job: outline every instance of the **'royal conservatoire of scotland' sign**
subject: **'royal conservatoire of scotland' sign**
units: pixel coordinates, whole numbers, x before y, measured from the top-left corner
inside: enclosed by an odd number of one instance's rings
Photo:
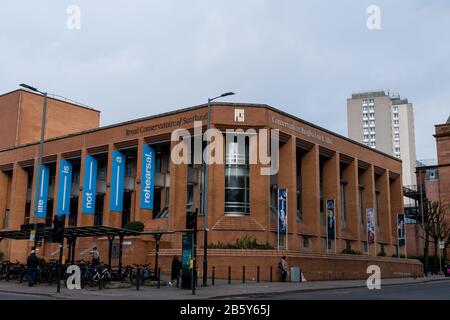
[[[142,174],[141,181],[142,179],[141,190],[141,208],[146,209],[153,210],[154,190],[155,164],[155,159],[156,155],[155,151],[152,147],[148,145],[144,145],[142,155]]]

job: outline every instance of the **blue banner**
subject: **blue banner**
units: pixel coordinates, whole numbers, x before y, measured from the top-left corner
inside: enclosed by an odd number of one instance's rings
[[[57,215],[70,215],[70,202],[72,182],[72,170],[73,166],[69,161],[65,160],[61,160],[60,163],[59,174],[59,178],[57,206]]]
[[[327,233],[328,239],[330,239],[335,240],[336,236],[336,226],[335,205],[335,200],[327,200],[326,202],[327,216]]]
[[[153,210],[154,190],[155,164],[155,159],[156,155],[155,151],[152,147],[148,145],[144,145],[143,148],[142,160],[141,193],[140,205],[142,209],[146,209]]]
[[[84,170],[83,186],[82,203],[82,213],[87,214],[95,214],[96,189],[97,183],[97,173],[98,163],[96,158],[92,156],[87,155],[85,159]]]
[[[35,215],[38,218],[44,218],[46,217],[47,205],[48,194],[49,182],[49,168],[45,165],[41,165],[40,169],[39,167],[40,173],[40,181],[38,181],[38,187],[35,196],[37,199],[37,206],[36,210]]]
[[[374,209],[372,208],[367,208],[366,211],[367,234],[367,240],[368,244],[374,244],[375,242],[375,228],[374,213]]]
[[[287,189],[285,188],[282,188],[278,189],[278,231],[279,235],[288,233],[287,232]]]
[[[124,179],[125,177],[125,157],[119,150],[114,150],[112,154],[112,164],[111,168],[112,172],[112,178],[110,192],[110,211],[118,212],[122,212],[123,208]]]

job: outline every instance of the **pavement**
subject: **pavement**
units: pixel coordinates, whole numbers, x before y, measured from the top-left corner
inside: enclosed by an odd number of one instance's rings
[[[441,300],[450,300],[450,281],[445,280],[433,281],[414,283],[408,283],[399,285],[381,286],[381,290],[369,290],[366,288],[356,288],[340,289],[324,290],[304,292],[290,292],[273,295],[268,294],[263,296],[253,295],[248,296],[244,299],[273,300],[349,300],[353,301],[358,300]],[[232,298],[235,299],[243,299],[241,298]]]
[[[88,288],[77,290],[70,290],[61,285],[61,293],[56,293],[56,285],[39,284],[29,288],[25,282],[21,284],[16,281],[0,281],[0,300],[9,300],[47,299],[106,300],[180,300],[203,299],[262,299],[266,298],[273,299],[280,297],[286,299],[296,299],[297,295],[302,294],[310,296],[312,292],[333,291],[346,290],[350,289],[363,292],[374,291],[384,292],[385,290],[367,290],[366,280],[313,281],[299,283],[261,282],[249,282],[243,283],[236,280],[230,284],[221,280],[216,280],[214,287],[210,281],[208,287],[197,287],[195,296],[191,290],[186,290],[171,286],[162,286],[158,289],[154,286],[141,286],[138,292],[135,287],[127,288],[108,289]],[[437,282],[450,286],[450,278],[441,276],[428,276],[430,277],[385,279],[381,280],[382,289],[387,287],[416,285]]]

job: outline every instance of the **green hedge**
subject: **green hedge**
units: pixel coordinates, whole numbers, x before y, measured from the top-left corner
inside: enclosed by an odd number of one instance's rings
[[[124,226],[124,230],[125,229],[132,231],[141,232],[143,231],[145,226],[143,225],[145,224],[140,221],[130,221]]]
[[[347,248],[343,249],[341,252],[342,254],[346,254],[361,255],[361,252],[357,251]]]
[[[268,243],[264,244],[258,244],[255,238],[247,235],[240,239],[238,239],[233,243],[227,243],[227,244],[219,242],[217,243],[212,243],[208,245],[208,248],[215,249],[252,249],[269,250],[274,248],[269,244]]]

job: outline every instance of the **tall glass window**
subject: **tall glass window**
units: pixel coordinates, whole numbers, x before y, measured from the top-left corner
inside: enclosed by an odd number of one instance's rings
[[[319,167],[320,175],[320,222],[323,226],[324,225],[326,224],[325,219],[324,197],[324,159],[320,159],[320,169]]]
[[[347,206],[346,191],[347,183],[343,180],[341,180],[340,185],[340,203],[341,217],[341,221],[344,227],[346,226],[347,219],[346,204]]]
[[[301,166],[301,162],[302,156],[300,152],[297,152],[296,170],[297,172],[297,188],[296,192],[297,200],[297,218],[300,223],[303,219],[302,202],[302,181]]]
[[[271,176],[270,177],[270,208],[272,216],[276,218],[278,214],[278,175],[276,174]]]
[[[364,187],[360,186],[359,187],[359,205],[360,217],[360,221],[361,225],[364,225]]]
[[[380,224],[380,192],[378,191],[376,191],[376,220],[376,224],[379,228]]]
[[[235,137],[234,142],[230,142],[226,147],[225,166],[225,214],[250,214],[249,189],[249,144],[247,136],[245,139],[245,144],[240,146],[239,145],[237,137]]]

